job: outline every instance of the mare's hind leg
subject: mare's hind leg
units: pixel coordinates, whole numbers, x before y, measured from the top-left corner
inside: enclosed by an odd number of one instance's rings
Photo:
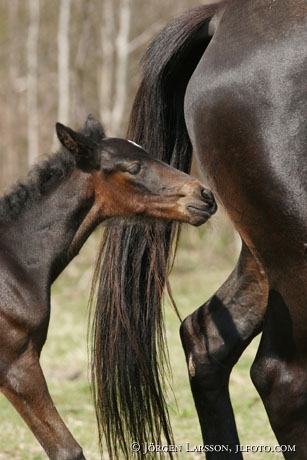
[[[26,338],[21,338],[20,345],[22,341],[24,344],[18,353],[13,352],[12,349],[1,347],[0,384],[0,389],[13,405],[28,425],[50,458],[54,460],[85,460],[81,448],[74,439],[60,417],[50,397],[47,387],[39,362],[38,353]],[[15,334],[18,335],[17,329]]]
[[[244,350],[256,334],[260,332],[268,297],[268,284],[262,268],[249,251],[247,247],[243,246],[239,261],[233,273],[212,298],[184,321],[181,328],[181,337],[187,360],[191,387],[198,415],[205,444],[218,446],[223,445],[228,445],[231,452],[208,452],[206,457],[212,459],[219,458],[235,459],[242,458],[241,453],[236,453],[236,447],[239,443],[238,436],[228,389],[230,372]]]
[[[285,459],[300,460],[307,458],[307,332],[305,306],[306,293],[302,296],[301,290],[307,290],[299,281],[295,286],[286,287],[286,295],[293,294],[289,300],[290,309],[281,294],[274,290],[270,291],[268,306],[264,321],[263,332],[257,355],[251,370],[252,379],[263,401],[271,424],[282,450]],[[298,281],[300,276],[292,275]],[[299,295],[304,298],[294,298]]]

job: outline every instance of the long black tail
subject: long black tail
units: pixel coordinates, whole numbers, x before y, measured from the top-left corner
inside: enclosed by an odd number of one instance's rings
[[[134,458],[130,446],[134,442],[139,443],[140,449],[135,455],[141,459],[144,442],[174,444],[164,395],[166,360],[163,313],[161,303],[173,255],[174,244],[179,228],[176,223],[145,223],[141,224],[124,224],[106,228],[100,258],[94,279],[95,290],[97,298],[92,317],[92,367],[93,389],[101,443],[105,437],[110,458]],[[216,11],[216,7],[201,6],[186,13],[171,24],[157,36],[145,55],[143,77],[133,107],[128,133],[128,137],[141,145],[154,156],[184,171],[189,172],[192,150],[184,119],[183,105],[186,86],[199,60],[210,40],[207,29],[209,20]]]

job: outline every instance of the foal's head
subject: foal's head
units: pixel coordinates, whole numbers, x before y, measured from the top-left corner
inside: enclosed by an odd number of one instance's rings
[[[132,142],[124,139],[106,137],[102,125],[90,115],[87,119],[83,133],[79,133],[57,122],[56,126],[58,138],[65,148],[74,154],[78,167],[86,173],[90,174],[94,185],[95,201],[95,206],[99,207],[99,212],[102,218],[118,216],[145,216],[187,222],[194,225],[199,225],[205,222],[216,210],[216,204],[212,193],[197,180],[182,172],[152,157],[139,146]]]

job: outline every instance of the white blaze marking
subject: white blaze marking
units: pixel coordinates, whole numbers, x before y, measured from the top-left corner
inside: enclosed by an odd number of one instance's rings
[[[128,142],[142,149],[142,147],[140,145],[133,141],[128,139]]]

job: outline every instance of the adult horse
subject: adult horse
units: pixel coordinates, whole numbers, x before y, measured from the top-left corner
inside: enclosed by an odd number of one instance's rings
[[[129,136],[150,152],[159,152],[160,158],[188,172],[192,148],[209,182],[242,238],[242,251],[236,268],[214,296],[186,319],[181,326],[181,336],[186,355],[191,385],[205,443],[211,445],[229,445],[229,452],[208,452],[207,458],[243,458],[236,448],[239,441],[228,389],[229,376],[232,368],[254,336],[262,330],[261,343],[251,371],[252,379],[264,403],[272,427],[280,444],[297,447],[284,454],[285,458],[300,460],[307,457],[307,231],[307,46],[307,0],[227,0],[208,6],[203,5],[186,13],[161,32],[148,49],[145,59],[143,76],[132,113]],[[156,420],[149,409],[140,422],[149,418],[145,440],[143,425],[139,435],[133,428],[127,435],[137,440],[159,442],[161,425],[155,423],[156,432],[152,432],[152,420]],[[123,245],[130,255],[132,246],[142,239],[141,234],[123,228],[114,252]],[[156,403],[166,438],[171,439],[166,423],[167,411],[160,404],[148,379],[150,391],[142,390]],[[110,437],[112,422],[111,417],[105,429],[110,441],[115,442],[116,436]],[[167,244],[172,240],[169,228],[166,229]],[[136,397],[138,410],[142,406],[141,397]],[[123,425],[114,423],[121,436]],[[131,422],[138,414],[129,412]],[[135,265],[132,257],[126,262]],[[144,261],[148,253],[144,247]],[[114,404],[114,414],[119,406]]]
[[[84,460],[83,452],[61,419],[50,397],[39,361],[41,350],[46,340],[50,314],[50,288],[52,283],[76,255],[91,232],[104,220],[113,217],[147,216],[162,219],[178,219],[199,226],[217,209],[212,194],[196,180],[151,157],[138,146],[126,140],[106,137],[102,126],[90,115],[82,132],[78,133],[67,127],[57,123],[57,133],[63,147],[59,152],[32,169],[25,184],[21,184],[0,199],[0,389],[24,419],[51,459],[56,460]],[[112,265],[120,264],[120,260],[115,258]],[[112,292],[116,292],[117,285],[112,285]],[[112,355],[112,343],[108,351]]]

